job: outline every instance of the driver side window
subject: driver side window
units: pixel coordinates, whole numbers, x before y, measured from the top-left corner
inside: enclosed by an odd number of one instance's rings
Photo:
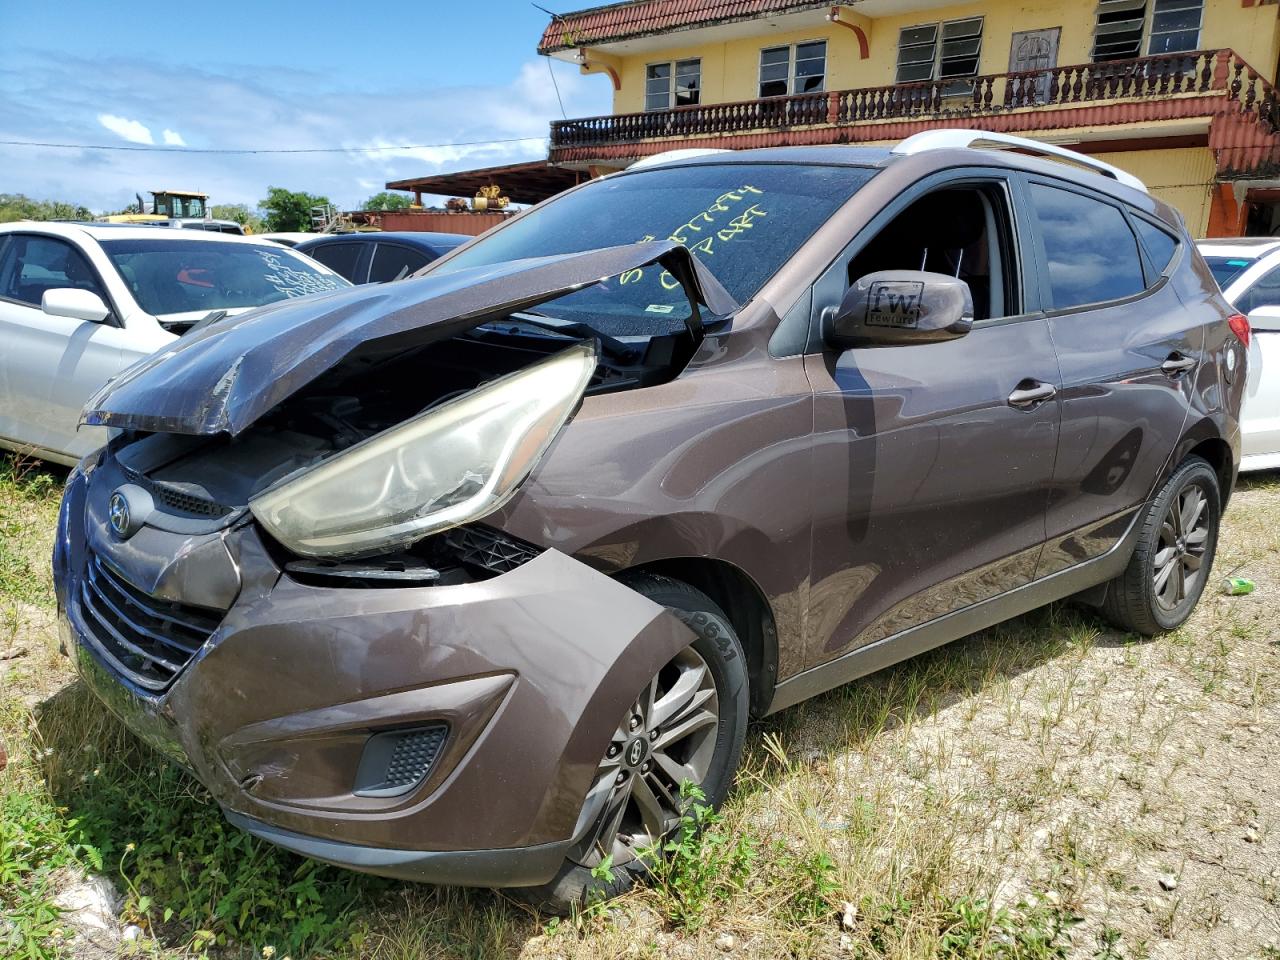
[[[915,270],[944,274],[964,280],[972,292],[975,322],[1021,313],[1016,277],[1012,227],[1006,192],[996,184],[967,184],[935,190],[917,199],[895,217],[849,261],[847,276],[848,285],[870,273],[886,270]]]
[[[53,289],[74,288],[92,292],[107,300],[95,273],[82,253],[66,241],[54,237],[19,235],[11,238],[0,266],[0,297],[40,309],[45,291]]]

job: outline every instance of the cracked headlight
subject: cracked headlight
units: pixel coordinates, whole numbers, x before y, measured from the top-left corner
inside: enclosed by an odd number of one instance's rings
[[[579,344],[539,363],[496,380],[366,440],[266,490],[249,502],[253,515],[278,541],[297,554],[312,557],[346,556],[384,552],[410,543],[432,533],[480,518],[501,507],[524,481],[577,405],[596,366],[595,344]]]

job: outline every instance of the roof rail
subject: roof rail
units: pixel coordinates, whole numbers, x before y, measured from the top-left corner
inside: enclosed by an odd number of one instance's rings
[[[686,148],[666,151],[643,157],[629,165],[628,170],[641,169],[674,161],[727,152],[732,152],[723,148]]]
[[[1006,134],[970,129],[939,129],[918,133],[904,140],[893,148],[892,152],[901,155],[911,155],[931,150],[968,148],[979,143],[987,143],[1066,161],[1089,169],[1142,192],[1148,193],[1146,185],[1138,178],[1114,166],[1087,155],[1052,144]]]

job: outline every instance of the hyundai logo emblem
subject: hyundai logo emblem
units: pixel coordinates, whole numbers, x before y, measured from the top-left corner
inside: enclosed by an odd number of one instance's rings
[[[154,502],[149,492],[135,484],[124,484],[113,492],[108,501],[107,522],[115,537],[122,540],[131,537],[146,523],[155,509]]]
[[[642,738],[637,738],[632,740],[627,749],[626,756],[626,761],[628,765],[633,767],[639,765],[645,754],[645,744]]]
[[[108,506],[108,519],[112,530],[117,537],[124,538],[130,534],[131,516],[128,500],[121,491],[116,491],[111,495]]]

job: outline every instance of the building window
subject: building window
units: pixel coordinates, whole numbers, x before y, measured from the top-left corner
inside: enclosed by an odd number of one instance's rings
[[[900,31],[896,78],[897,83],[919,82],[933,80],[960,80],[977,75],[981,52],[983,17],[960,20],[904,28]],[[969,85],[961,83],[958,88],[966,91]]]
[[[676,106],[694,105],[700,102],[700,58],[646,65],[645,110],[664,110]]]
[[[1096,21],[1091,59],[1095,62],[1129,59],[1139,56],[1146,15],[1146,0],[1100,0],[1096,13]]]
[[[826,41],[812,41],[789,46],[782,46],[762,49],[760,60],[759,94],[762,98],[824,91],[825,84]]]
[[[1203,0],[1155,0],[1147,54],[1154,55],[1195,50],[1199,48],[1203,9]]]
[[[1100,0],[1097,8],[1092,61],[1097,62],[1129,59],[1141,56],[1144,31],[1148,35],[1147,54],[1154,55],[1195,50],[1199,47],[1203,10],[1203,0],[1110,0]]]

